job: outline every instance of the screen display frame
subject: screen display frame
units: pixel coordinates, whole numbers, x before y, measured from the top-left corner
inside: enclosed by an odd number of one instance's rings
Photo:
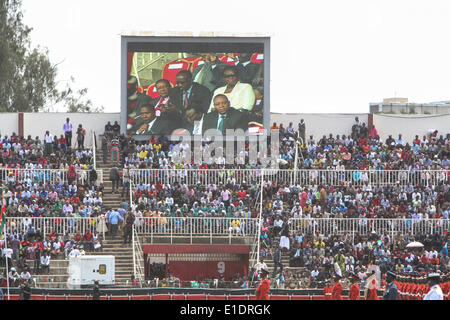
[[[127,123],[128,119],[127,110],[127,58],[128,52],[223,52],[262,52],[264,53],[264,121],[263,125],[266,129],[270,127],[270,37],[181,37],[169,36],[165,37],[161,36],[121,36],[121,75],[120,79],[121,95],[121,115],[120,120],[121,128],[121,132],[127,136]],[[148,140],[150,135],[132,135],[137,140]]]

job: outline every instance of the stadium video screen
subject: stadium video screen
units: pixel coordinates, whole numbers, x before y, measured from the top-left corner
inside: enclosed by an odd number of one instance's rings
[[[127,126],[127,135],[132,136],[157,136],[185,133],[200,135],[210,128],[225,134],[227,129],[242,129],[250,134],[262,133],[264,126],[264,48],[263,44],[246,44],[196,43],[184,44],[150,43],[146,45],[127,45],[127,102],[126,106]]]

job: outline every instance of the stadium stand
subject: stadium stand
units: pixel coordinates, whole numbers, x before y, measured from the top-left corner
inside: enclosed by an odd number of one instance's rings
[[[56,279],[67,265],[62,262],[67,256],[102,250],[106,247],[117,252],[117,242],[108,242],[111,235],[110,213],[117,210],[125,222],[130,211],[134,212],[134,226],[138,234],[173,235],[202,234],[259,237],[259,262],[254,259],[247,276],[237,275],[231,279],[181,279],[152,269],[154,277],[142,283],[148,287],[221,288],[254,288],[258,280],[258,267],[265,263],[271,269],[271,288],[288,289],[322,288],[338,269],[344,276],[343,285],[346,290],[350,284],[347,279],[351,273],[358,274],[362,289],[371,271],[376,269],[381,288],[386,287],[382,277],[389,269],[405,277],[398,280],[401,296],[411,295],[400,284],[411,276],[423,279],[426,274],[437,271],[445,275],[449,272],[448,240],[449,220],[449,135],[416,136],[412,145],[404,142],[401,136],[383,141],[364,125],[355,124],[347,134],[325,136],[317,140],[312,137],[299,146],[298,168],[294,168],[295,146],[299,135],[290,123],[286,129],[280,124],[281,147],[280,151],[281,169],[274,173],[258,165],[226,165],[220,157],[212,164],[176,164],[171,161],[172,152],[189,149],[187,145],[170,143],[166,136],[139,143],[120,134],[111,126],[105,128],[105,146],[101,164],[94,169],[93,150],[73,150],[65,147],[63,141],[55,140],[51,150],[39,139],[25,139],[13,135],[0,138],[2,194],[2,209],[8,218],[8,247],[13,249],[10,266],[16,269],[18,276],[11,274],[10,281],[18,280],[27,266],[33,277],[40,276],[40,284],[46,282],[41,275],[41,259],[49,252],[51,278]],[[114,164],[111,157],[112,140],[118,140],[122,186],[121,199],[105,200],[105,196],[114,197],[109,191],[109,170]],[[424,245],[422,250],[411,250],[406,247],[411,241],[420,241]],[[2,268],[9,255],[2,244]],[[275,267],[274,255],[279,248],[281,256]],[[131,207],[120,202],[127,202],[131,190]],[[261,228],[256,222],[261,213]],[[287,297],[273,295],[274,300]],[[125,224],[119,222],[121,232]],[[56,269],[59,274],[51,274]]]

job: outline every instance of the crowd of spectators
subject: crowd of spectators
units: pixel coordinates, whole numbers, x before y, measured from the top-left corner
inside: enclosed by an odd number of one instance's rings
[[[395,234],[393,239],[389,234],[379,234],[372,233],[366,236],[343,234],[344,235],[304,234],[298,233],[291,237],[292,246],[287,252],[289,256],[289,267],[301,267],[304,276],[300,275],[303,281],[309,280],[308,287],[321,287],[337,273],[341,274],[346,279],[343,284],[350,284],[348,280],[351,274],[357,274],[363,286],[366,279],[375,271],[380,276],[388,271],[392,271],[399,274],[426,274],[435,272],[446,273],[450,271],[450,258],[448,254],[448,237],[446,233],[439,233],[424,235]],[[295,280],[299,275],[289,271],[286,276],[282,267],[280,272],[273,275],[281,278],[281,285],[291,288],[295,285],[291,280]],[[423,249],[409,249],[405,246],[412,241],[421,241],[424,245]]]
[[[31,135],[27,137],[19,136],[15,133],[9,136],[8,135],[0,136],[0,168],[19,169],[17,168],[32,169],[68,169],[71,164],[77,168],[84,169],[92,168],[93,162],[93,151],[84,147],[84,143],[85,129],[81,127],[80,139],[77,148],[68,142],[68,137],[61,135],[58,139],[57,135],[52,135],[47,130],[43,138],[37,136],[33,139]]]
[[[31,223],[25,233],[13,228],[6,236],[6,244],[4,239],[0,241],[1,248],[0,263],[4,270],[2,278],[5,282],[8,275],[10,286],[19,286],[22,282],[32,281],[32,276],[45,275],[51,275],[51,260],[58,260],[83,255],[87,252],[94,252],[102,250],[102,235],[92,229],[88,229],[83,235],[78,231],[71,233],[58,233],[56,229],[44,237],[41,230],[34,228]]]
[[[101,213],[103,204],[102,197],[104,191],[104,187],[102,183],[96,185],[94,181],[85,180],[85,184],[81,184],[75,173],[72,183],[65,183],[59,182],[51,183],[45,183],[42,181],[29,178],[7,180],[7,184],[2,191],[2,198],[0,204],[5,207],[6,211],[8,217],[80,217],[94,217]]]
[[[345,169],[376,170],[417,170],[428,169],[435,170],[448,169],[450,162],[450,132],[443,135],[436,130],[432,130],[420,138],[417,134],[411,143],[405,141],[401,134],[396,139],[389,135],[385,142],[381,140],[375,127],[368,129],[365,123],[356,117],[350,133],[324,136],[316,138],[312,135],[305,139],[305,122],[299,123],[297,131],[292,122],[285,129],[282,124],[273,124],[270,129],[279,129],[280,136],[279,159],[280,168],[290,169],[294,167],[296,142],[300,140],[298,167],[302,169],[328,169],[341,170]],[[223,156],[213,157],[213,161],[207,164],[181,163],[174,162],[173,155],[182,156],[187,155],[186,159],[192,159],[192,146],[187,143],[171,142],[167,136],[152,137],[148,140],[138,141],[115,133],[120,140],[120,146],[123,153],[122,165],[126,168],[139,169],[147,168],[164,169],[172,168],[183,169],[261,168],[261,162],[251,165],[246,160],[244,164],[226,164]],[[248,160],[249,150],[257,146],[246,142],[244,150],[236,158],[242,157]],[[258,151],[261,155],[266,157],[270,155],[270,139],[268,147],[262,149],[260,143]],[[205,149],[208,143],[204,142],[201,147]]]
[[[349,236],[290,233],[290,221],[297,218],[405,218],[419,221],[430,218],[448,219],[450,198],[448,179],[436,185],[376,185],[361,175],[360,179],[365,182],[362,186],[304,185],[289,183],[277,177],[265,179],[263,186],[261,256],[269,257],[280,248],[290,256],[290,267],[305,267],[314,281],[321,282],[326,281],[337,263],[342,272],[367,274],[369,265],[379,265],[379,269],[411,272],[448,271],[448,254],[445,249],[447,241],[442,234],[420,257],[407,255],[400,243],[413,239],[393,241],[389,235]],[[15,135],[0,138],[1,160],[2,166],[8,167],[68,169],[68,183],[56,182],[44,182],[41,173],[22,177],[14,171],[8,172],[2,192],[1,204],[8,217],[20,219],[24,230],[13,230],[16,222],[12,220],[9,241],[19,244],[17,253],[17,266],[21,272],[28,266],[19,263],[21,256],[36,261],[48,255],[50,260],[60,254],[76,256],[81,249],[92,251],[101,247],[98,235],[109,229],[113,236],[117,233],[117,224],[125,226],[129,216],[127,206],[112,210],[103,206],[104,185],[96,182],[94,173],[81,183],[76,169],[89,169],[92,162],[92,151],[84,149],[82,127],[77,135],[78,149],[74,150],[58,139],[51,141],[48,133],[44,139],[24,139]],[[280,157],[285,168],[293,168],[296,140],[300,138],[304,142],[299,149],[303,160],[299,162],[299,168],[392,170],[397,169],[449,169],[449,134],[445,138],[434,131],[420,139],[417,135],[411,146],[400,136],[396,140],[390,137],[383,143],[374,128],[369,129],[356,118],[350,134],[325,137],[316,142],[312,136],[306,141],[301,125],[296,131],[292,123],[285,129],[279,125],[281,141]],[[158,182],[149,184],[139,183],[133,186],[133,223],[139,226],[143,217],[159,217],[158,227],[166,229],[167,217],[226,217],[235,219],[227,222],[226,229],[237,234],[244,234],[247,227],[241,218],[257,217],[260,187],[259,180],[238,182],[233,178],[224,183],[187,184],[184,178],[171,184]],[[200,168],[258,168],[262,165],[225,165],[223,157],[217,157],[214,165],[174,164],[171,160],[173,152],[190,149],[186,143],[171,143],[166,136],[152,137],[147,141],[139,142],[120,134],[120,126],[116,123],[105,127],[104,150],[111,151],[111,139],[116,139],[123,154],[121,160],[124,168],[122,198],[125,188],[129,186],[129,169],[138,168]],[[73,223],[66,229],[55,223],[55,237],[43,239],[32,223],[34,217],[45,217],[92,218],[91,231],[84,235],[76,231]],[[281,272],[273,274],[276,284],[290,288],[306,277],[285,268]],[[246,284],[244,277],[239,276],[232,282],[239,286]],[[180,219],[170,227],[181,228],[184,220]],[[41,272],[40,263],[36,262],[34,271]],[[248,145],[242,157],[246,157],[252,145]],[[215,227],[205,220],[204,228]],[[73,242],[64,235],[75,234]]]

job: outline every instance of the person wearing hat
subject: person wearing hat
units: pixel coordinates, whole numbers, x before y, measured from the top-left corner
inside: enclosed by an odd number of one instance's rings
[[[358,283],[359,279],[360,280],[358,276],[356,274],[352,273],[350,276],[350,280],[352,283],[352,284],[349,289],[349,299],[352,300],[360,300],[360,287]]]
[[[343,286],[340,280],[341,280],[342,276],[341,274],[336,272],[335,275],[335,283],[332,290],[332,300],[343,300],[342,297]]]
[[[420,281],[418,293],[419,294],[418,299],[422,301],[425,295],[429,290],[429,289],[426,283],[426,278],[425,276],[421,276],[419,279]]]
[[[397,286],[395,282],[396,278],[396,274],[390,271],[388,271],[386,275],[386,280],[388,283],[388,285],[383,296],[383,300],[397,300],[398,298],[398,290]]]
[[[378,300],[377,290],[378,288],[378,281],[376,277],[376,272],[377,271],[373,270],[371,275],[368,278],[366,282],[365,290],[364,294],[365,298],[365,300]]]
[[[412,276],[410,275],[405,275],[405,282],[406,282],[404,286],[404,300],[411,300],[410,291],[411,293],[412,280]]]
[[[16,286],[18,285],[20,280],[20,276],[17,272],[15,267],[12,267],[9,272],[8,275],[10,283],[10,286]]]
[[[328,279],[325,281],[324,290],[324,300],[332,300],[332,296],[333,284],[332,284],[330,279]]]
[[[262,279],[255,292],[256,298],[256,300],[269,300],[268,292],[270,291],[270,281],[268,277],[269,273],[269,271],[266,267],[262,267],[260,273],[261,271],[261,279]]]
[[[450,289],[450,273],[446,273],[442,278],[441,288],[443,292],[444,296],[444,300],[448,300],[448,297]]]
[[[424,298],[424,300],[443,300],[443,293],[441,287],[439,286],[440,280],[440,274],[438,273],[430,273],[428,276],[428,283],[430,287],[430,291],[428,292]]]

